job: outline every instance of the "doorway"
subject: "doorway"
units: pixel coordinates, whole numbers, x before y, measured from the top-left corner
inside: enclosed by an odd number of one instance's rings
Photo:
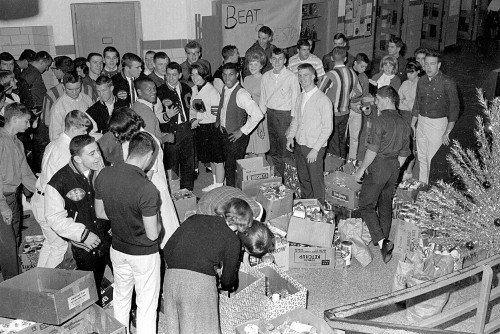
[[[142,29],[140,11],[140,4],[137,0],[132,2],[100,3],[79,3],[71,4],[72,21],[76,55],[85,57],[92,52],[102,53],[105,47],[109,46],[113,46],[122,54],[126,52],[132,52],[140,56],[141,54]]]

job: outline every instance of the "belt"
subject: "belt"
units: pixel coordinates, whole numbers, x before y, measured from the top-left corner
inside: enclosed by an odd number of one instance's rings
[[[44,193],[38,190],[36,190],[36,193],[42,196],[44,196]]]

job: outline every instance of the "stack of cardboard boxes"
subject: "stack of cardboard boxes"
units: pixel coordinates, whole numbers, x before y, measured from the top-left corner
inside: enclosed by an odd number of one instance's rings
[[[267,161],[261,157],[254,157],[245,159],[237,160],[236,183],[236,187],[240,189],[251,198],[256,198],[260,190],[260,188],[264,183],[277,182],[281,184],[282,180],[280,176],[275,176],[274,168]]]
[[[126,327],[119,322],[94,303],[98,300],[98,296],[92,272],[41,268],[35,268],[20,275],[0,283],[0,296],[2,296],[2,303],[0,303],[0,333],[45,334],[70,333],[126,334]]]
[[[288,270],[294,268],[335,268],[335,256],[336,252],[333,246],[333,242],[335,230],[335,224],[334,215],[323,209],[317,199],[307,199],[305,200],[295,200],[293,213],[276,218],[269,221],[270,228],[275,235],[275,241],[274,248],[271,252],[278,267],[283,270]]]

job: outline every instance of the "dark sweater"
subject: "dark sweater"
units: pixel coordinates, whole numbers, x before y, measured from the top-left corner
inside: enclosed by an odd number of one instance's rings
[[[216,275],[214,268],[222,262],[223,266],[222,275],[220,279],[221,284],[224,289],[230,289],[236,283],[241,247],[240,239],[227,225],[223,217],[202,215],[197,214],[187,219],[174,233],[170,238],[163,250],[166,263],[169,269],[184,269],[212,276]]]
[[[108,124],[110,117],[108,109],[106,105],[99,100],[91,106],[86,112],[89,116],[90,115],[97,125],[97,131],[103,134],[107,133],[109,128]]]
[[[147,236],[142,217],[151,217],[157,215],[160,209],[161,201],[159,192],[152,182],[148,180],[144,171],[137,167],[126,163],[117,163],[116,165],[104,168],[96,179],[95,186],[96,199],[102,199],[107,217],[111,220],[112,242],[113,249],[129,255],[149,255],[158,252],[159,248],[159,240],[150,240]]]

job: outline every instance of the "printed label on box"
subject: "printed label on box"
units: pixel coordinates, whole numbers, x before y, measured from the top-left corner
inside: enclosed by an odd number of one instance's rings
[[[68,299],[69,310],[74,309],[72,308],[78,307],[91,298],[90,297],[89,289],[87,288],[70,297]]]
[[[270,174],[268,173],[262,173],[258,174],[255,174],[250,176],[249,179],[252,180],[257,180],[266,179],[270,178]]]
[[[322,265],[329,265],[331,260],[327,259],[327,258],[325,249],[316,249],[311,251],[307,250],[307,252],[304,252],[304,249],[296,249],[294,253],[294,262],[298,263],[317,262],[321,262]]]
[[[349,196],[344,194],[342,194],[336,191],[332,191],[332,195],[333,197],[338,199],[341,200],[348,202],[349,200]]]

